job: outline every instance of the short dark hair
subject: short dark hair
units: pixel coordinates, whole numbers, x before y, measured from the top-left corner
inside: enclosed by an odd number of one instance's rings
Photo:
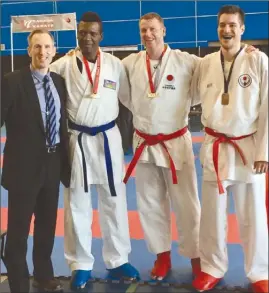
[[[97,13],[89,11],[87,12],[86,12],[81,16],[80,21],[87,22],[95,22],[99,23],[100,28],[101,32],[103,31],[103,27],[101,18],[100,17]]]
[[[239,15],[241,22],[242,26],[245,22],[245,13],[239,6],[235,5],[226,5],[221,7],[218,13],[218,24],[220,19],[220,18],[222,14],[239,14]]]

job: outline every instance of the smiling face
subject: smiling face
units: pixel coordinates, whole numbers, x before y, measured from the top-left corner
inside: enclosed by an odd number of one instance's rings
[[[147,48],[154,48],[164,44],[165,28],[162,22],[160,22],[157,18],[153,18],[151,19],[141,19],[139,26],[140,26],[140,33],[142,44]]]
[[[46,73],[52,60],[56,53],[56,48],[54,47],[54,43],[52,37],[47,33],[36,33],[31,37],[29,41],[28,54],[31,58],[32,59],[31,63],[33,68],[36,70]]]
[[[79,46],[82,52],[82,54],[87,56],[90,53],[94,51],[94,52],[98,50],[99,44],[103,38],[102,30],[101,25],[97,22],[86,22],[82,21],[79,23],[78,30],[78,35],[77,37]]]
[[[221,15],[220,15],[219,19],[218,30],[218,36],[222,47],[227,50],[230,50],[240,45],[241,41],[241,37],[244,32],[245,28],[244,23],[243,25],[239,14],[238,13],[232,14],[225,13]]]

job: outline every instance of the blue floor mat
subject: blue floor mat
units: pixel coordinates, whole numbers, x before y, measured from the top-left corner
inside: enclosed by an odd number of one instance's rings
[[[229,265],[229,269],[224,279],[220,284],[222,287],[227,285],[232,286],[246,287],[248,284],[244,271],[244,260],[241,246],[236,244],[228,244]],[[129,257],[129,261],[139,270],[142,280],[146,281],[150,281],[150,271],[153,265],[155,259],[154,255],[149,253],[144,240],[131,240],[132,252]],[[172,270],[166,281],[170,283],[185,283],[190,284],[192,280],[192,273],[189,259],[181,256],[177,253],[177,242],[172,242]],[[56,237],[52,257],[55,275],[60,276],[68,277],[71,273],[64,258],[63,247],[63,237]],[[102,240],[98,239],[93,239],[92,251],[95,258],[95,262],[93,272],[93,277],[96,278],[107,279],[107,272],[102,257]],[[33,237],[29,237],[27,258],[30,274],[32,274],[33,268],[31,254],[33,241]],[[6,272],[5,267],[1,263],[2,273]]]

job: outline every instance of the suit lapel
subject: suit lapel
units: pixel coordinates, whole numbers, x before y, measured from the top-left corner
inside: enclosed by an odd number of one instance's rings
[[[42,116],[40,105],[37,93],[34,82],[32,76],[31,71],[29,67],[25,67],[25,68],[21,70],[22,76],[22,84],[24,85],[24,89],[27,95],[26,94],[27,99],[29,99],[30,104],[33,109],[32,114],[37,117],[36,118],[40,127],[45,135],[45,131]]]

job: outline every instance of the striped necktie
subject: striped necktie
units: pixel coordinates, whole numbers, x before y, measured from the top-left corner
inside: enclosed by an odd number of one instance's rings
[[[55,145],[56,139],[56,116],[55,103],[50,86],[49,81],[50,83],[50,77],[46,74],[43,80],[44,82],[45,99],[46,103],[46,135],[49,146],[51,146]]]

